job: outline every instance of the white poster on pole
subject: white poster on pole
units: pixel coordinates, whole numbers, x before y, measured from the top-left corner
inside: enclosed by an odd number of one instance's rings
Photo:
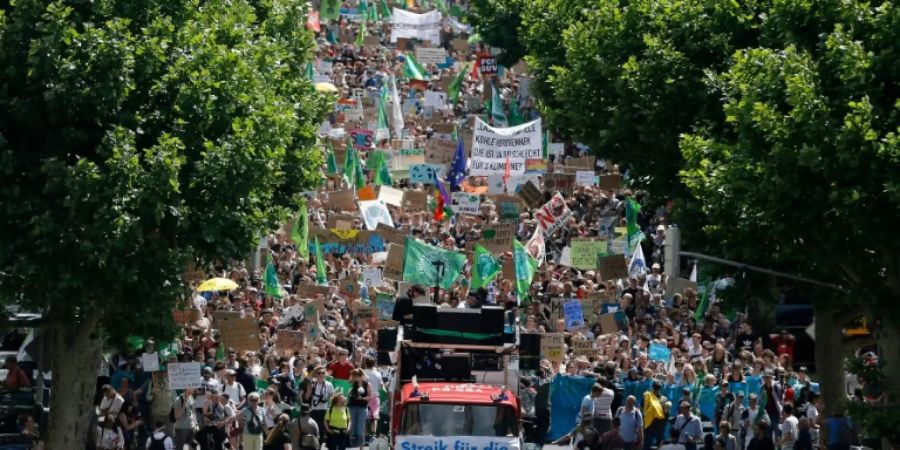
[[[393,228],[394,224],[389,211],[384,203],[379,200],[370,200],[368,201],[359,201],[358,204],[366,226],[367,230],[375,230],[379,223],[383,223]]]
[[[542,124],[540,119],[518,126],[506,128],[495,128],[490,126],[476,116],[473,142],[472,140],[470,175],[477,176],[488,176],[504,173],[508,158],[511,176],[525,174],[525,159],[540,159],[542,155]]]
[[[201,368],[202,364],[198,362],[187,362],[185,363],[171,363],[167,364],[167,372],[169,387],[170,390],[193,388],[200,388],[202,379],[201,372]]]
[[[440,44],[440,38],[442,15],[437,9],[424,14],[418,14],[410,12],[397,8],[393,8],[393,22],[390,41],[392,43],[396,43],[398,38],[425,40],[430,41],[435,44]]]
[[[451,209],[457,214],[461,213],[472,214],[478,214],[480,210],[480,196],[465,192],[452,192]]]

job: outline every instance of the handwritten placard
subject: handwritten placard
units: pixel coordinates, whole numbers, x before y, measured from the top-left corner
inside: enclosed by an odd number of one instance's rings
[[[226,347],[231,347],[238,351],[258,351],[261,346],[259,335],[259,330],[257,320],[252,316],[246,316],[239,312],[218,311],[214,313],[214,322],[219,330],[223,342]]]
[[[563,333],[545,333],[541,335],[541,353],[542,357],[552,362],[563,362],[565,355],[565,341]]]
[[[599,258],[598,264],[600,273],[603,280],[613,280],[628,277],[628,267],[623,254],[616,254]]]
[[[160,370],[159,359],[158,353],[154,352],[155,353],[145,353],[141,355],[141,364],[144,371],[149,372],[155,372]]]
[[[594,354],[594,341],[583,338],[574,338],[572,341],[572,345],[573,353],[577,356],[582,356],[589,357]]]
[[[292,355],[294,351],[304,350],[305,338],[303,331],[299,331],[282,329],[277,331],[277,347],[282,355]]]
[[[185,363],[171,363],[167,364],[167,369],[168,385],[170,390],[179,390],[191,388],[200,388],[202,379],[201,372],[202,364],[199,362],[187,362]]]
[[[404,256],[404,246],[397,244],[389,244],[388,251],[383,270],[383,277],[394,280],[403,280]]]

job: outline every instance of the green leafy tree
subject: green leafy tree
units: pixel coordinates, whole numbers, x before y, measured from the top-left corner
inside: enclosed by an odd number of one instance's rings
[[[510,67],[522,59],[525,50],[519,40],[519,27],[522,18],[521,13],[526,0],[472,0],[467,17],[484,42],[501,50],[498,56],[498,63]]]
[[[900,148],[897,88],[900,41],[900,7],[889,3],[876,4],[854,1],[774,1],[760,35],[764,46],[737,52],[733,66],[710,81],[711,88],[724,97],[726,128],[708,129],[683,137],[681,145],[687,165],[683,178],[695,196],[703,200],[707,235],[734,258],[760,259],[762,251],[777,266],[790,272],[830,281],[849,289],[852,295],[817,299],[817,333],[838,330],[846,313],[868,311],[881,318],[880,343],[888,380],[900,380],[900,321],[896,314],[885,316],[884,311],[895,311],[900,292],[900,243],[894,235],[900,223]],[[823,377],[842,377],[841,361],[819,346],[819,371]],[[900,383],[891,382],[886,390],[888,403],[896,408],[900,397]]]
[[[4,300],[45,312],[54,383],[47,448],[80,448],[87,434],[99,354],[104,342],[119,342],[131,334],[169,338],[176,332],[171,316],[177,297],[185,295],[180,277],[189,262],[242,256],[296,204],[296,192],[317,184],[322,157],[314,147],[316,130],[327,109],[327,100],[316,96],[303,73],[314,41],[305,29],[306,4],[290,0],[254,1],[245,0],[83,1],[16,0],[0,8],[0,218],[5,236],[0,242],[0,291]]]
[[[685,192],[677,174],[683,164],[678,146],[679,135],[698,127],[716,127],[722,122],[718,94],[705,86],[707,74],[727,67],[735,50],[755,43],[758,38],[759,14],[767,2],[713,2],[698,0],[644,0],[624,2],[597,2],[585,0],[538,0],[526,3],[519,35],[526,49],[530,72],[537,77],[534,88],[542,114],[556,128],[565,130],[599,154],[620,163],[630,171],[633,186],[647,189],[653,193],[676,197]]]

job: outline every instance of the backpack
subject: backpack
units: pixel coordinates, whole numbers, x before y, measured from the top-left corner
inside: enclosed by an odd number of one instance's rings
[[[165,434],[161,439],[157,439],[153,436],[151,436],[151,441],[149,445],[148,450],[166,450],[165,443],[166,439],[170,439]]]
[[[262,435],[263,431],[263,426],[256,413],[251,412],[251,418],[247,421],[246,428],[247,433],[255,435]]]

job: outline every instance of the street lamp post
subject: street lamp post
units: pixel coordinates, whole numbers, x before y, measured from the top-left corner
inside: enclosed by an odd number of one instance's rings
[[[438,301],[440,284],[440,280],[443,278],[445,270],[445,263],[442,261],[433,261],[432,263],[435,267],[436,278],[435,283],[433,299],[434,304],[438,305]]]

